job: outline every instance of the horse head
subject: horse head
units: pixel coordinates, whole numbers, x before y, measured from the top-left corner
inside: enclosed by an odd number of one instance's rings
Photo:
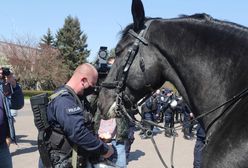
[[[125,108],[131,108],[134,104],[136,102],[146,95],[158,88],[164,83],[163,72],[158,70],[162,69],[162,65],[165,66],[161,62],[162,56],[156,49],[154,52],[152,44],[150,47],[148,34],[150,27],[150,21],[146,19],[142,2],[139,0],[134,0],[132,3],[132,7],[133,23],[126,27],[124,31],[122,32],[122,36],[115,49],[116,58],[114,63],[108,75],[103,83],[103,87],[99,95],[99,102],[98,106],[100,111],[103,113],[107,113],[109,110],[109,115],[113,117],[115,114],[110,114],[113,110],[116,104],[116,100],[117,92],[123,92],[122,98],[123,97]]]
[[[122,81],[120,90],[124,93],[124,104],[126,108],[128,108],[145,96],[162,86],[165,80],[170,81],[177,86],[181,88],[180,92],[186,100],[188,98],[181,81],[176,72],[165,56],[165,52],[159,49],[156,43],[153,43],[153,39],[158,37],[151,37],[152,32],[157,32],[156,25],[156,21],[160,18],[152,19],[146,19],[142,2],[139,0],[133,0],[131,9],[133,18],[133,23],[127,26],[122,32],[122,36],[115,49],[116,59],[105,81],[105,87],[104,84],[99,96],[99,102],[98,106],[100,111],[105,114],[110,110],[112,113],[116,103],[116,87],[109,88],[109,85],[113,86],[113,84],[118,85],[118,82]]]

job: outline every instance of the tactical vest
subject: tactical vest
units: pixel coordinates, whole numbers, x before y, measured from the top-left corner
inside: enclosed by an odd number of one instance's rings
[[[154,98],[150,97],[150,98],[146,100],[146,101],[141,107],[141,109],[142,113],[147,112],[153,112],[157,110],[157,103],[158,105],[157,100],[158,99]]]
[[[167,110],[169,107],[169,103],[171,103],[171,98],[172,100],[171,96],[167,97],[169,96],[163,96],[163,101],[162,99],[161,104],[162,108],[161,106],[161,111],[163,111],[163,112]]]
[[[60,165],[59,168],[72,168],[71,159],[73,145],[65,136],[62,130],[59,128],[52,127],[48,122],[47,115],[47,108],[48,104],[55,100],[55,98],[66,92],[71,94],[71,91],[67,89],[63,89],[53,94],[49,97],[47,93],[43,93],[30,98],[31,105],[34,117],[34,121],[35,125],[38,130],[38,148],[42,162],[45,168],[52,168],[56,165]],[[78,156],[77,160],[78,160],[77,168],[82,168],[86,166],[81,163],[87,163],[84,157]],[[84,114],[86,124],[87,123],[91,123],[92,117],[88,114]],[[76,95],[75,96],[73,92],[74,99]],[[82,108],[82,105],[79,106]],[[78,98],[77,96],[77,100],[79,100]]]

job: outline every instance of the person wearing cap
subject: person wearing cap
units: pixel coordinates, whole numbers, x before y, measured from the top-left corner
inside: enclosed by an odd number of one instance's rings
[[[166,128],[165,131],[165,135],[166,137],[170,137],[174,134],[173,133],[171,129],[174,125],[174,115],[173,110],[170,105],[172,103],[173,99],[173,93],[172,89],[168,88],[166,88],[161,91],[165,94],[164,95],[165,100],[164,98],[163,108],[162,108],[164,112],[164,127]]]

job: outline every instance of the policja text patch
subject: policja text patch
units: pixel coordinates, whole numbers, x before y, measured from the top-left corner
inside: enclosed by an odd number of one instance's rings
[[[74,114],[78,113],[82,111],[80,107],[78,106],[74,107],[71,107],[66,109],[66,112],[69,114]]]

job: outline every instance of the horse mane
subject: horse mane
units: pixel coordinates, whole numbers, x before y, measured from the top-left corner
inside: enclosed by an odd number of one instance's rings
[[[205,13],[195,13],[197,14],[189,15],[183,15],[185,14],[179,15],[179,18],[190,18],[199,19],[208,20],[209,21],[213,19],[214,18],[209,15]]]
[[[246,31],[248,31],[248,28],[239,24],[225,20],[221,20],[213,18],[213,17],[208,14],[204,13],[195,13],[197,14],[189,15],[181,15],[176,19],[181,19],[185,20],[184,19],[193,21],[198,22],[202,22],[203,20],[203,24],[205,22],[211,23],[217,26],[219,25],[220,27],[220,25],[225,27],[226,28],[230,28],[228,27],[241,30]]]
[[[231,30],[238,30],[240,31],[236,31],[237,35],[240,35],[245,32],[248,33],[248,28],[239,24],[224,20],[219,20],[214,18],[208,14],[204,13],[195,13],[197,14],[189,15],[185,15],[183,14],[178,16],[180,17],[177,18],[165,19],[157,17],[158,18],[154,18],[148,17],[150,18],[145,18],[145,21],[152,20],[150,19],[156,20],[165,21],[178,21],[193,22],[199,24],[199,25],[208,24],[208,26],[217,27],[215,28],[220,28],[225,31],[230,32],[234,32]],[[133,23],[132,23],[125,27],[125,29],[120,32],[121,36],[121,39],[127,34],[129,30],[133,28]]]

